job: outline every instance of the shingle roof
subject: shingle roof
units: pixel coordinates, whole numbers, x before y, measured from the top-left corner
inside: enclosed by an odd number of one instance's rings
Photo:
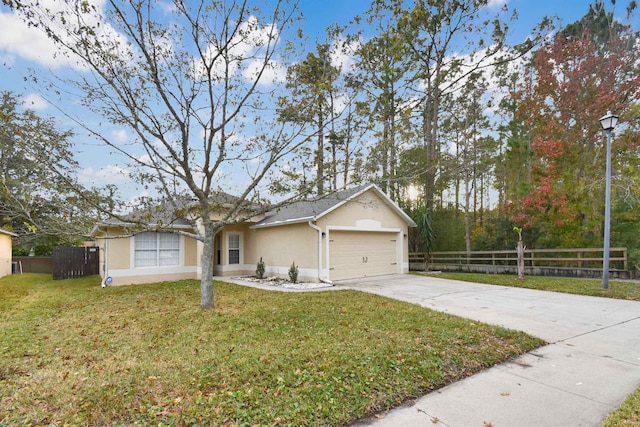
[[[414,221],[401,209],[381,190],[374,184],[365,184],[330,194],[310,200],[299,201],[283,207],[275,211],[267,213],[265,218],[255,224],[252,228],[270,227],[310,221],[314,221],[339,207],[368,190],[372,189],[399,215],[411,226],[415,226]],[[139,211],[126,216],[123,220],[113,218],[99,222],[93,228],[91,234],[97,232],[100,227],[109,226],[134,226],[144,215],[146,223],[152,222],[154,225],[163,226],[167,228],[187,228],[191,226],[183,217],[176,217],[174,209],[163,209],[163,205],[151,211]],[[238,198],[226,193],[216,195],[217,203],[223,206],[237,202]],[[130,222],[125,220],[130,218]]]
[[[388,205],[407,221],[411,226],[415,226],[413,220],[409,217],[383,192],[374,184],[366,184],[337,192],[318,198],[311,200],[299,201],[281,208],[274,212],[270,213],[262,220],[253,226],[253,228],[269,227],[274,226],[305,222],[310,220],[314,221],[368,190],[373,189],[382,197],[386,200]]]

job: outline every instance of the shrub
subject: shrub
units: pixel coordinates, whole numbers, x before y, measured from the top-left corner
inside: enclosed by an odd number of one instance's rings
[[[298,278],[299,271],[298,266],[295,265],[295,262],[293,262],[289,269],[288,273],[290,280],[294,283],[296,283]]]
[[[257,277],[260,279],[262,279],[264,278],[265,268],[265,264],[262,258],[263,257],[261,257],[257,264],[257,267],[255,272]]]

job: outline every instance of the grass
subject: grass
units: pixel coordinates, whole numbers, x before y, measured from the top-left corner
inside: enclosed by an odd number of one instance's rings
[[[441,278],[497,285],[533,289],[574,294],[632,300],[640,300],[640,283],[620,281],[609,281],[609,290],[603,290],[601,280],[597,279],[566,278],[533,276],[526,276],[524,280],[518,280],[516,275],[481,274],[471,273],[443,273],[436,276]]]
[[[638,389],[626,399],[626,401],[615,411],[607,417],[600,427],[608,427],[631,426],[635,427],[640,426],[640,389]]]
[[[216,281],[216,311],[204,311],[199,308],[199,282],[190,281],[101,289],[97,278],[52,281],[48,275],[28,274],[0,278],[0,425],[231,425],[235,426],[274,425],[316,426],[342,425],[386,409],[542,345],[542,341],[525,334],[467,320],[393,300],[354,291],[302,293],[270,292]]]

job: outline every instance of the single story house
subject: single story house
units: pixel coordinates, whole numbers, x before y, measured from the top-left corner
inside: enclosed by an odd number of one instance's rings
[[[214,275],[219,276],[233,276],[254,275],[258,261],[262,258],[266,267],[266,275],[287,278],[289,268],[294,261],[299,268],[298,281],[332,281],[379,275],[403,273],[408,271],[408,227],[415,227],[415,222],[376,185],[368,184],[337,192],[317,199],[300,201],[248,221],[224,227],[216,236],[214,250]],[[125,222],[109,220],[97,223],[91,232],[101,250],[101,275],[115,285],[143,283],[191,278],[196,279],[201,277],[202,243],[188,236],[167,232],[135,232]],[[172,222],[171,229],[188,231],[191,227],[185,220]]]
[[[12,274],[12,246],[13,238],[18,236],[16,234],[11,232],[0,228],[0,278]]]

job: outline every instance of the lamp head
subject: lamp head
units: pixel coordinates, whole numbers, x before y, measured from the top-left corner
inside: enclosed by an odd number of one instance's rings
[[[603,130],[607,131],[612,130],[614,129],[618,121],[619,116],[614,114],[610,111],[608,111],[607,114],[599,119],[601,125],[603,129]]]

